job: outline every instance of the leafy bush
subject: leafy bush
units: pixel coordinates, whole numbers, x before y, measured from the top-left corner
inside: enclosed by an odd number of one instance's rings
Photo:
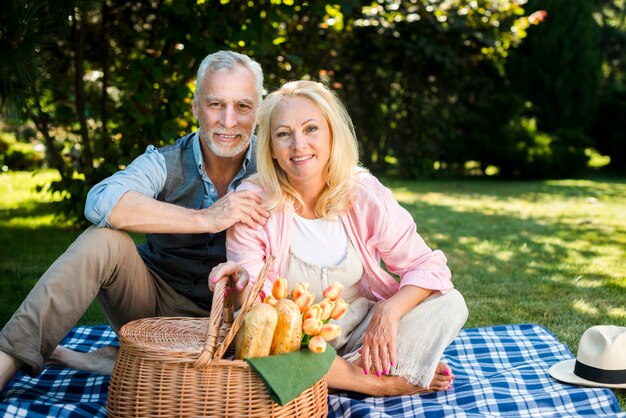
[[[44,157],[43,153],[36,151],[33,145],[28,143],[17,142],[11,134],[5,133],[0,133],[0,166],[5,166],[14,171],[29,171],[41,168],[44,162]]]
[[[17,143],[9,148],[4,155],[3,160],[3,165],[6,165],[10,170],[17,171],[31,171],[42,167],[44,160],[42,153],[35,151],[31,145]]]
[[[610,88],[601,95],[595,122],[590,131],[590,134],[596,142],[596,146],[599,151],[611,158],[610,167],[619,170],[626,170],[626,141],[624,134],[626,131],[626,89]]]
[[[597,94],[601,73],[600,34],[599,27],[593,16],[594,4],[591,0],[564,1],[558,0],[530,0],[527,7],[531,10],[535,8],[546,9],[547,15],[545,21],[532,30],[518,49],[513,50],[507,62],[506,69],[512,88],[533,104],[533,113],[541,130],[552,133],[561,128],[578,129],[586,129],[592,121],[597,103]]]
[[[8,151],[11,142],[10,141],[6,139],[5,135],[2,135],[0,132],[0,158],[3,158],[4,154]]]
[[[588,158],[583,151],[590,146],[590,139],[580,131],[561,129],[553,133],[547,133],[538,129],[536,119],[529,116],[534,109],[516,94],[509,91],[489,97],[464,114],[460,125],[462,141],[448,144],[447,155],[449,167],[463,167],[463,162],[468,160],[477,161],[482,170],[489,166],[496,166],[499,170],[499,175],[504,178],[556,178],[573,176],[585,169]]]

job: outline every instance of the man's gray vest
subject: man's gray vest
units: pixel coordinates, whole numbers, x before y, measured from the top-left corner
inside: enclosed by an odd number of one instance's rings
[[[225,239],[225,231],[214,234],[146,234],[147,242],[138,245],[138,251],[149,268],[163,279],[179,293],[188,297],[202,307],[210,309],[212,295],[208,288],[208,274],[214,266],[226,260]],[[205,187],[197,166],[193,150],[194,132],[178,140],[173,144],[159,149],[165,160],[167,171],[167,178],[163,189],[156,199],[187,208],[202,209]],[[256,172],[254,147],[246,173],[246,177]]]

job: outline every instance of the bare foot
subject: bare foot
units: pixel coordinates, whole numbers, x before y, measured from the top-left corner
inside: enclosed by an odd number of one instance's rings
[[[8,382],[23,365],[22,361],[0,350],[0,391],[4,389],[4,388]]]
[[[449,389],[453,379],[454,379],[451,369],[447,364],[440,362],[437,367],[433,379],[430,384],[429,390],[434,391],[441,391]]]
[[[403,394],[410,394],[430,392],[438,391],[442,391],[450,389],[454,376],[451,369],[447,364],[440,362],[437,366],[433,379],[427,389],[413,385],[408,382],[403,378],[390,375],[385,378],[401,379],[391,386],[395,387],[402,387]],[[352,364],[362,369],[362,358],[360,357],[352,363]],[[406,383],[407,387],[404,387]]]
[[[50,366],[52,365],[108,375],[111,375],[118,351],[118,348],[113,346],[106,346],[91,352],[86,353],[74,351],[60,345],[58,345],[45,365]]]

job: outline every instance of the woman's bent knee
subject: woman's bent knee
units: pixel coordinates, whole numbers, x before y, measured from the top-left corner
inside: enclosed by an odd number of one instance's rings
[[[464,325],[468,318],[469,312],[464,298],[460,292],[456,289],[452,289],[443,296],[448,296],[448,309],[446,314],[449,318],[450,322],[457,325],[459,329]]]

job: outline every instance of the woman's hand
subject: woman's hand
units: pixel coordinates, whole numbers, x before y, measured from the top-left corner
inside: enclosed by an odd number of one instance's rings
[[[393,304],[388,300],[374,307],[375,310],[364,336],[361,354],[363,361],[363,367],[366,375],[373,368],[378,377],[389,372],[390,368],[395,364],[395,349],[398,326],[401,317],[398,313],[398,311],[393,309]]]
[[[215,284],[224,277],[228,277],[228,282],[226,292],[230,292],[234,291],[234,305],[235,309],[240,308],[247,294],[251,290],[248,288],[249,276],[247,270],[236,263],[231,261],[227,261],[214,267],[209,274],[209,289],[213,292],[215,288]]]
[[[391,367],[396,363],[395,350],[398,326],[401,318],[408,312],[428,297],[433,291],[412,285],[402,286],[393,296],[377,305],[364,336],[361,353],[365,375],[373,367],[377,377],[388,373]]]
[[[229,277],[229,282],[228,286],[240,292],[244,290],[249,280],[248,272],[242,267],[236,263],[231,261],[227,261],[214,267],[209,274],[209,289],[213,292],[215,288],[215,284],[224,277]]]

